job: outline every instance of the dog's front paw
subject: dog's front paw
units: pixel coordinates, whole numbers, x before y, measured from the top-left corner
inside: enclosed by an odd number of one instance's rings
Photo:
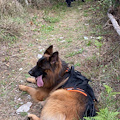
[[[27,91],[27,86],[21,85],[19,85],[19,89],[23,91]]]
[[[28,114],[28,120],[39,120],[41,119],[36,116],[37,115],[32,114]]]
[[[27,82],[33,83],[37,83],[36,82],[35,78],[27,78],[27,80],[26,78]]]

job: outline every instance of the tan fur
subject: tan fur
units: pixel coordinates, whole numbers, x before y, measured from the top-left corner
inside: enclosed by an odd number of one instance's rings
[[[85,111],[85,106],[87,101],[85,96],[76,92],[70,92],[66,90],[62,89],[60,90],[58,90],[52,93],[45,105],[43,109],[41,114],[41,118],[46,115],[47,118],[47,114],[51,115],[51,117],[56,117],[56,113],[58,116],[59,114],[65,118],[65,119],[66,120],[72,120],[76,119],[77,120],[81,118],[82,118],[83,112],[81,111]],[[64,119],[57,119],[60,120],[64,120]],[[47,120],[47,119],[48,118],[44,119]],[[72,110],[72,114],[71,112]]]
[[[27,82],[36,83],[36,82],[35,78],[27,78],[27,80],[26,78]]]
[[[85,96],[81,94],[74,92],[70,92],[66,90],[62,89],[61,89],[59,90],[58,90],[52,93],[48,99],[47,100],[45,104],[45,105],[42,110],[40,119],[37,119],[32,117],[33,120],[78,120],[82,118],[83,112],[84,110],[85,112],[85,106],[87,101]]]
[[[44,83],[44,87],[37,88],[37,89],[30,87],[22,85],[19,85],[19,89],[23,91],[25,91],[29,93],[33,99],[33,100],[37,102],[40,101],[44,100],[49,94],[51,90],[52,90],[54,86],[53,86],[55,83],[55,81],[58,77],[60,71],[62,67],[61,64],[61,63],[59,60],[58,66],[55,71],[56,72],[54,72],[50,70],[46,70],[47,74],[49,77],[50,78],[44,79],[43,78]],[[27,81],[30,82],[35,83],[36,82],[34,78],[28,78]]]
[[[42,87],[37,89],[30,87],[22,85],[19,85],[19,89],[23,91],[25,91],[29,93],[34,101],[37,102],[42,101],[48,96],[50,91],[48,90],[50,89],[42,88]]]
[[[67,66],[63,68],[61,60],[58,57],[58,59],[55,64],[54,62],[54,59],[51,63],[51,66],[54,67],[54,63],[55,65],[55,69],[54,70],[48,69],[44,71],[47,73],[47,76],[43,78],[44,86],[42,87],[38,87],[37,89],[30,87],[22,85],[19,85],[19,89],[23,91],[25,91],[29,93],[33,99],[33,100],[37,102],[42,101],[46,98],[47,98],[44,103],[43,101],[44,106],[42,110],[40,118],[39,119],[36,115],[30,114],[27,116],[30,118],[32,118],[32,120],[78,120],[82,118],[85,110],[87,101],[87,97],[77,92],[71,92],[63,89],[55,90],[61,85],[63,81],[64,84],[64,80],[57,83],[61,83],[61,84],[56,84],[56,81],[59,80],[59,76],[61,75],[62,77],[65,73],[66,68],[67,70]],[[45,57],[49,60],[49,58],[53,53],[52,47],[50,47],[45,51],[44,56]],[[37,80],[29,78],[31,79],[27,79],[28,82],[36,83],[36,81]]]
[[[39,120],[41,119],[36,116],[37,115],[32,114],[28,114],[28,117],[31,118],[33,119],[31,120]]]

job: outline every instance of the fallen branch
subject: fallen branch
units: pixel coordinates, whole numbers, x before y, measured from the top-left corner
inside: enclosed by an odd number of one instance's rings
[[[120,37],[120,27],[118,23],[114,17],[111,13],[107,13],[108,16],[111,21],[114,28]]]
[[[113,26],[110,20],[110,18],[105,24],[103,27],[104,29],[108,29],[109,27]]]

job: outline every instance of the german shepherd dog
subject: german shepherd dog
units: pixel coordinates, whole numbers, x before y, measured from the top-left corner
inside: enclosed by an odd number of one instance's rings
[[[74,67],[68,68],[68,64],[59,58],[59,54],[57,51],[53,53],[53,47],[51,44],[45,51],[43,56],[38,61],[35,67],[30,70],[29,73],[30,75],[35,77],[35,79],[31,78],[27,79],[28,82],[36,83],[38,87],[37,89],[30,87],[22,85],[18,85],[20,90],[28,92],[34,100],[38,102],[41,101],[45,100],[43,108],[41,112],[40,118],[33,114],[29,114],[28,117],[29,118],[33,120],[78,120],[83,119],[84,116],[94,116],[96,115],[96,111],[94,105],[94,101],[97,101],[94,95],[93,89],[89,86],[88,81],[90,81],[79,72],[74,70]]]

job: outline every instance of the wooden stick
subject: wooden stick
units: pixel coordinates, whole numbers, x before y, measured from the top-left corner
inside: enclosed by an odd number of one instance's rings
[[[114,28],[120,37],[120,27],[118,23],[112,14],[108,13],[107,14],[108,16],[111,21]]]

